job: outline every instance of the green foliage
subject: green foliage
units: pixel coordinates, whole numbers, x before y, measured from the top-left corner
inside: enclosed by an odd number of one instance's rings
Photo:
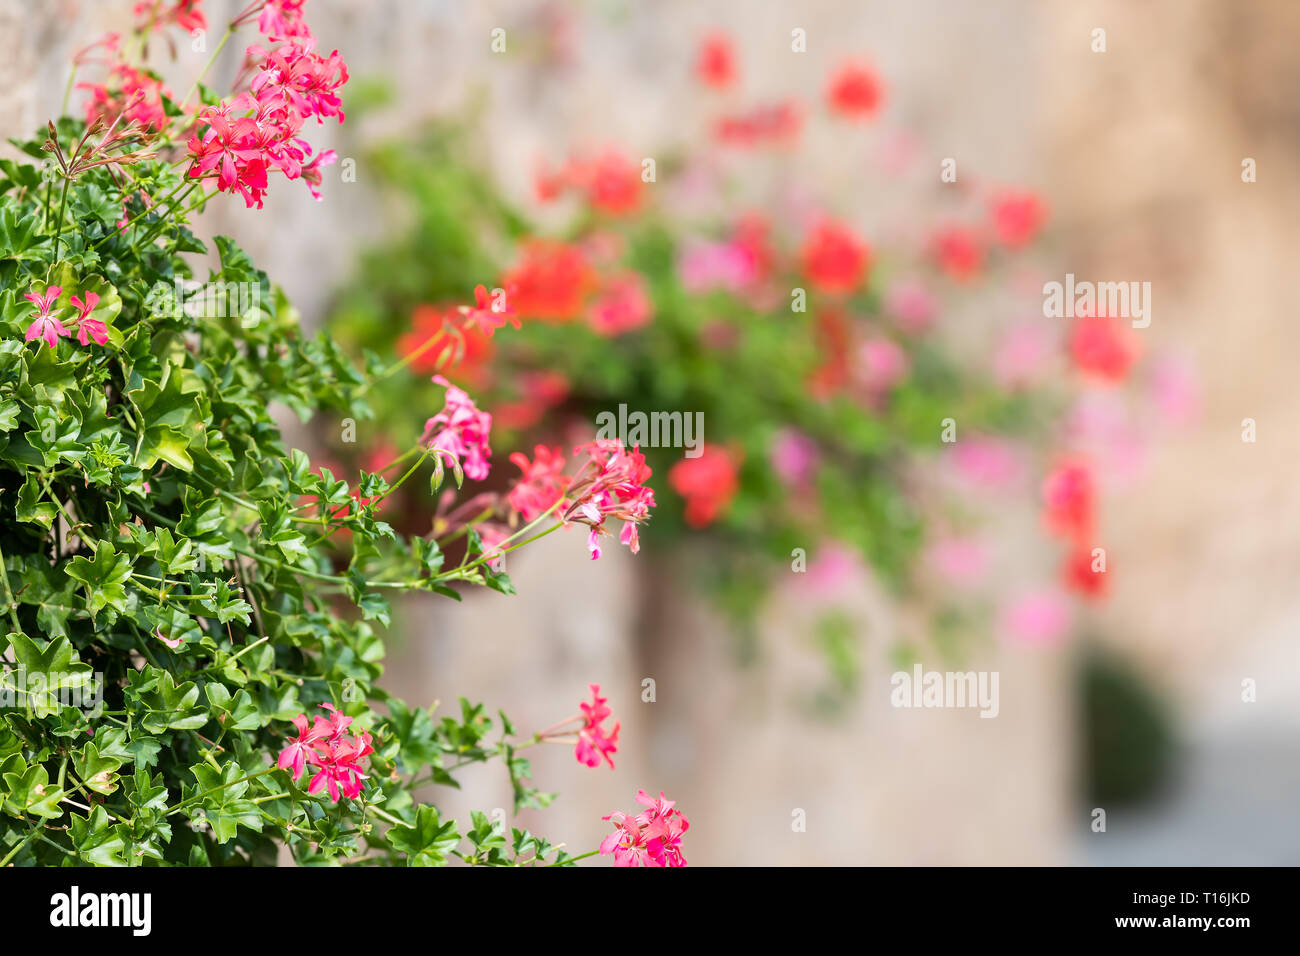
[[[378,504],[397,487],[378,471],[349,484],[283,444],[271,410],[280,405],[307,419],[327,410],[361,419],[370,416],[364,377],[329,337],[305,337],[286,298],[230,238],[215,239],[216,263],[188,309],[174,301],[175,284],[195,279],[187,255],[209,251],[187,226],[209,197],[166,161],[150,159],[47,176],[34,163],[0,161],[0,638],[0,864],[207,865],[274,863],[283,846],[301,863],[442,863],[453,857],[493,864],[567,860],[542,839],[517,830],[511,843],[476,817],[467,832],[412,796],[417,786],[455,786],[455,768],[501,758],[520,808],[549,800],[527,785],[528,768],[506,736],[488,740],[494,722],[465,701],[459,718],[408,707],[379,688],[390,595],[422,590],[454,595],[449,579],[509,590],[509,579],[482,566],[447,568],[435,542],[405,539],[375,515]],[[336,802],[274,766],[298,713],[315,714],[324,702],[338,707],[375,740],[363,794]],[[100,296],[89,317],[105,323],[108,343],[23,341],[35,309],[24,296],[60,286],[51,315],[76,328],[74,297]],[[83,127],[65,119],[55,134],[70,155]],[[31,157],[44,155],[34,141],[16,144]]]

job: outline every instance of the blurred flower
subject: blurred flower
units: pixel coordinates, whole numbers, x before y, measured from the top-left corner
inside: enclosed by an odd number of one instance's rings
[[[1043,379],[1047,365],[1053,356],[1052,343],[1041,322],[1023,322],[1015,325],[1001,336],[993,360],[994,378],[1002,388],[1009,390],[1031,388]]]
[[[521,469],[522,475],[508,495],[509,504],[529,523],[559,503],[570,480],[563,473],[565,459],[559,447],[551,448],[538,444],[534,450],[534,459],[531,463],[522,452],[513,452],[508,459]]]
[[[1076,543],[1067,554],[1062,572],[1063,585],[1069,590],[1089,599],[1099,599],[1105,596],[1108,589],[1108,576],[1109,568],[1103,571],[1093,569],[1094,558],[1092,548],[1083,543]]]
[[[1092,473],[1086,465],[1077,461],[1066,461],[1054,469],[1046,478],[1042,487],[1044,521],[1051,532],[1077,541],[1090,535],[1094,527],[1096,496]]]
[[[819,457],[816,444],[810,437],[796,429],[787,427],[779,430],[774,436],[769,453],[771,466],[781,480],[789,486],[800,487],[809,483],[816,469]]]
[[[133,12],[138,24],[138,32],[143,32],[149,29],[160,30],[173,23],[187,31],[206,30],[207,22],[205,15],[198,7],[202,0],[179,0],[167,7],[161,0],[142,0],[134,5]]]
[[[495,330],[509,323],[516,329],[521,327],[520,322],[513,309],[505,302],[498,302],[488,292],[484,285],[480,284],[474,288],[475,302],[473,306],[462,307],[467,323],[474,325],[490,337]]]
[[[905,379],[909,370],[909,361],[906,352],[892,340],[885,338],[872,338],[862,343],[858,351],[859,369],[863,384],[871,393],[878,395],[891,390]]]
[[[501,282],[515,311],[521,316],[554,321],[569,321],[581,315],[588,295],[594,285],[594,277],[581,251],[575,246],[556,241],[534,240],[525,245],[521,260],[503,278]]]
[[[802,127],[802,116],[795,100],[757,107],[747,113],[720,119],[715,125],[714,134],[717,139],[726,144],[744,147],[756,147],[762,145],[788,144],[797,139]]]
[[[678,274],[684,288],[690,293],[701,293],[717,287],[736,293],[751,283],[756,276],[755,265],[749,252],[731,242],[693,242],[685,245],[678,264]]]
[[[267,0],[259,15],[258,29],[261,34],[272,40],[278,40],[295,38],[302,39],[310,38],[310,31],[303,17],[302,8],[307,0]]]
[[[981,579],[987,570],[989,558],[987,548],[980,542],[972,539],[944,538],[931,545],[927,555],[927,562],[933,571],[948,584],[958,587],[971,587]]]
[[[821,361],[811,374],[809,385],[814,396],[823,399],[843,388],[849,378],[849,362],[850,330],[848,316],[839,305],[830,304],[817,309],[814,320],[814,339]]]
[[[984,251],[975,233],[970,229],[960,226],[950,226],[942,229],[935,234],[932,240],[932,246],[940,267],[949,277],[962,282],[969,281],[978,275],[983,265]]]
[[[880,108],[883,98],[883,86],[878,76],[871,68],[860,62],[846,62],[832,75],[826,91],[826,96],[831,110],[847,120],[862,120],[872,117]]]
[[[1004,488],[1013,484],[1022,476],[1021,461],[1014,448],[1009,442],[996,438],[980,436],[959,439],[952,447],[951,458],[958,475],[969,483],[988,488]]]
[[[608,149],[593,159],[574,158],[570,160],[566,175],[568,184],[582,191],[588,203],[592,208],[613,216],[622,216],[637,211],[643,199],[645,188],[640,165],[614,149]]]
[[[858,582],[865,570],[862,560],[858,552],[835,541],[825,541],[811,551],[810,559],[805,572],[799,578],[798,588],[811,596],[821,598],[831,597]]]
[[[928,329],[933,323],[939,303],[919,280],[901,280],[891,286],[886,297],[886,311],[895,318],[900,328],[911,334],[918,334]]]
[[[551,370],[529,370],[519,373],[514,379],[523,395],[519,401],[498,403],[495,408],[494,420],[500,427],[516,430],[526,429],[538,423],[546,412],[563,402],[568,395],[571,387],[568,379],[562,372]]]
[[[398,352],[409,361],[410,367],[417,372],[430,373],[441,370],[448,373],[455,372],[458,379],[482,387],[489,377],[488,364],[495,354],[495,347],[490,337],[475,324],[465,324],[457,331],[454,327],[454,310],[421,304],[412,311],[411,330],[399,336],[396,347]]]
[[[807,238],[801,251],[801,259],[804,271],[810,283],[818,290],[826,293],[841,294],[853,292],[865,278],[869,266],[870,250],[853,232],[843,225],[827,220],[820,223]]]
[[[995,194],[990,204],[995,235],[1002,244],[1013,249],[1022,248],[1034,239],[1042,229],[1047,217],[1047,208],[1041,199],[1033,192],[1008,189]]]
[[[1139,349],[1136,337],[1119,319],[1103,315],[1092,315],[1077,318],[1069,338],[1069,349],[1077,368],[1091,381],[1105,385],[1116,385],[1124,380],[1138,357]]]
[[[1149,382],[1149,389],[1156,408],[1167,423],[1178,425],[1190,424],[1200,415],[1201,403],[1196,379],[1191,369],[1182,362],[1166,356],[1151,362]]]
[[[1069,603],[1063,595],[1053,589],[1024,595],[1013,600],[1003,607],[1000,616],[1000,626],[1003,633],[1017,642],[1036,645],[1054,644],[1061,640],[1069,630],[1071,617]]]
[[[435,375],[432,380],[446,388],[444,407],[438,414],[427,420],[421,443],[448,454],[460,463],[465,475],[474,480],[481,480],[487,477],[490,469],[489,460],[492,453],[488,444],[492,420],[491,414],[479,410],[467,393],[453,385],[443,375]]]
[[[647,291],[645,279],[639,272],[628,271],[607,280],[599,296],[592,304],[588,313],[589,323],[594,330],[603,336],[612,337],[640,328],[650,322],[653,316],[653,307]]]
[[[715,32],[705,37],[700,46],[696,64],[696,75],[703,84],[718,89],[726,88],[736,82],[738,72],[734,48],[730,39],[725,33]]]
[[[705,527],[718,519],[727,508],[739,489],[738,466],[731,453],[721,446],[705,444],[697,458],[685,458],[673,465],[668,474],[669,485],[686,500],[685,521],[693,528]]]

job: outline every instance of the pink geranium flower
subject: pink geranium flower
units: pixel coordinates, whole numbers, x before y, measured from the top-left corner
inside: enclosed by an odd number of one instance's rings
[[[179,648],[184,644],[184,640],[180,638],[174,639],[170,639],[163,634],[161,627],[156,630],[155,636],[169,648],[175,650]]]
[[[600,855],[613,855],[616,867],[646,866],[663,867],[679,867],[688,865],[681,848],[682,838],[689,828],[689,819],[662,793],[655,799],[642,789],[637,792],[635,800],[647,809],[633,817],[619,810],[601,819],[613,822],[615,829],[600,845]]]
[[[565,464],[565,459],[559,448],[549,448],[543,445],[536,445],[534,451],[534,460],[530,462],[526,455],[518,451],[510,455],[510,461],[520,468],[522,474],[518,482],[507,495],[509,503],[527,521],[532,521],[553,507],[561,500],[569,480],[562,472]]]
[[[365,775],[361,761],[374,751],[371,735],[367,732],[356,734],[347,733],[353,720],[329,704],[321,704],[329,713],[328,718],[317,715],[309,726],[307,716],[301,713],[293,721],[299,736],[287,744],[278,756],[277,767],[288,771],[296,783],[308,765],[318,769],[308,784],[308,793],[313,795],[325,789],[336,803],[342,797],[356,799],[364,788]]]
[[[593,701],[579,704],[584,723],[578,734],[578,741],[575,751],[575,757],[581,763],[593,768],[600,765],[602,758],[609,763],[610,769],[614,768],[612,755],[616,753],[620,724],[616,721],[611,732],[607,732],[602,724],[613,713],[607,705],[608,699],[599,695],[600,686],[594,683],[589,685]]]
[[[588,545],[593,561],[601,556],[600,537],[611,533],[603,526],[607,517],[624,521],[620,539],[635,555],[639,550],[638,525],[649,518],[649,511],[655,504],[653,490],[643,484],[653,474],[638,448],[628,452],[620,439],[598,439],[575,449],[575,455],[587,455],[587,460],[569,487],[569,504],[561,519],[566,524],[574,522],[589,526]]]
[[[72,333],[59,320],[49,313],[62,292],[61,286],[50,286],[42,296],[30,291],[23,297],[35,304],[38,311],[32,314],[35,320],[31,323],[26,331],[25,340],[29,342],[39,338],[43,340],[52,348],[56,347],[58,337],[67,337]]]
[[[447,388],[443,410],[427,421],[421,442],[459,461],[465,475],[474,480],[481,480],[487,477],[490,469],[489,460],[492,453],[488,443],[492,421],[491,415],[478,409],[468,394],[452,384],[444,376],[438,375],[431,380]]]
[[[101,297],[95,292],[87,292],[84,303],[79,296],[72,296],[70,300],[71,305],[78,310],[77,340],[83,346],[87,346],[92,337],[97,344],[104,346],[108,340],[108,334],[107,327],[102,320],[91,318],[91,314],[97,306]]]

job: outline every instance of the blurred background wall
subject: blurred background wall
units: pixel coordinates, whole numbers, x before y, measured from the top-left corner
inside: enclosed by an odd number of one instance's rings
[[[612,553],[593,565],[573,535],[553,535],[510,563],[519,595],[471,594],[463,605],[417,600],[400,608],[386,685],[413,703],[453,705],[457,694],[505,706],[521,728],[545,727],[574,711],[588,681],[601,682],[624,728],[616,772],[586,770],[559,746],[534,755],[536,779],[561,800],[522,822],[582,853],[606,832],[598,816],[628,805],[637,787],[667,791],[692,817],[687,855],[693,863],[1300,863],[1295,797],[1300,791],[1300,587],[1300,503],[1291,466],[1300,455],[1290,283],[1297,247],[1300,6],[1287,2],[989,0],[983,3],[919,2],[501,2],[312,0],[312,23],[323,45],[343,48],[354,78],[385,75],[397,90],[393,107],[328,135],[344,157],[371,140],[412,131],[421,117],[480,103],[493,148],[486,159],[509,195],[526,203],[536,156],[562,157],[572,145],[616,143],[641,156],[691,135],[702,117],[688,74],[699,35],[716,26],[735,37],[752,96],[817,98],[828,71],[846,55],[865,55],[888,80],[890,117],[919,132],[917,168],[929,171],[950,155],[973,175],[1040,188],[1051,202],[1054,273],[1153,282],[1152,344],[1179,350],[1198,371],[1203,399],[1198,425],[1155,442],[1143,472],[1105,504],[1115,596],[1080,632],[1122,653],[1171,704],[1181,745],[1172,781],[1153,804],[1109,812],[1107,834],[1093,834],[1079,779],[1078,649],[987,646],[967,666],[1001,672],[1001,714],[891,709],[886,648],[901,621],[865,576],[842,583],[839,598],[858,622],[867,673],[855,703],[832,720],[812,714],[800,699],[820,667],[806,596],[793,586],[773,595],[763,617],[763,653],[752,667],[738,667],[722,622],[696,596],[668,588],[655,556]],[[396,224],[368,187],[363,164],[356,185],[328,181],[322,205],[300,190],[273,190],[262,213],[214,202],[205,230],[234,234],[316,325],[360,247]],[[72,51],[129,18],[131,0],[0,0],[0,128],[24,134],[58,111]],[[862,143],[823,131],[816,145],[817,185],[865,223],[890,206],[892,190],[862,159]],[[494,766],[467,777],[464,791],[429,794],[449,810],[509,806],[507,784]],[[181,48],[174,72],[182,90],[208,55]],[[208,78],[218,88],[237,68],[233,48]],[[243,4],[208,0],[209,20],[216,25]],[[489,30],[507,28],[510,55],[489,52]],[[790,54],[790,29],[807,30],[808,53]],[[1241,182],[1242,158],[1257,160],[1258,183]],[[1258,442],[1242,443],[1241,420],[1257,420]],[[1257,680],[1258,702],[1242,703],[1242,679]],[[644,677],[656,680],[656,702],[640,702]],[[1092,52],[1093,29],[1106,30],[1106,53]],[[791,831],[794,810],[807,811],[807,832]],[[1035,529],[1021,528],[1028,563]]]

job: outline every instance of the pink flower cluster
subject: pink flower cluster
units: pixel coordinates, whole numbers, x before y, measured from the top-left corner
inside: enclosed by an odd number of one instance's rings
[[[51,312],[62,291],[61,286],[49,286],[44,294],[29,292],[23,297],[35,304],[37,311],[32,314],[33,321],[26,330],[25,341],[41,339],[52,348],[57,347],[58,337],[70,337],[73,331]],[[86,347],[91,339],[101,346],[108,342],[108,329],[103,321],[90,317],[101,299],[97,293],[87,291],[84,302],[80,296],[72,296],[70,300],[72,306],[78,310],[75,329],[78,342]]]
[[[298,781],[307,765],[318,769],[308,785],[308,794],[315,794],[326,788],[332,800],[339,802],[340,795],[354,800],[363,792],[365,776],[360,761],[374,752],[371,735],[367,732],[356,734],[346,733],[353,720],[328,704],[321,704],[329,713],[328,719],[317,715],[310,727],[306,714],[300,714],[292,720],[299,734],[279,755],[277,767],[291,772],[291,780]]]
[[[510,461],[520,468],[522,475],[507,497],[509,504],[527,521],[535,520],[560,502],[568,485],[569,479],[563,472],[565,459],[560,449],[537,444],[534,450],[534,460],[530,462],[525,454],[518,452],[510,454]]]
[[[273,41],[286,40],[270,51],[254,45],[246,51],[254,72],[249,88],[231,101],[200,110],[197,118],[199,132],[189,140],[190,178],[216,177],[218,190],[241,194],[248,207],[262,207],[270,172],[277,169],[289,180],[302,179],[318,201],[322,167],[338,160],[333,149],[313,155],[312,146],[298,135],[305,120],[314,117],[319,125],[332,116],[345,120],[338,91],[349,79],[346,64],[337,50],[325,57],[314,50],[315,42],[301,17],[302,0],[269,1],[261,11],[258,28]]]
[[[614,770],[612,754],[616,753],[620,724],[615,721],[612,732],[605,731],[603,722],[613,714],[607,703],[608,698],[600,696],[600,684],[591,683],[589,687],[593,701],[580,703],[580,709],[584,725],[578,732],[578,742],[575,749],[575,756],[578,761],[592,768],[598,767],[604,758]]]
[[[607,517],[624,521],[619,540],[635,554],[639,551],[638,525],[649,517],[649,511],[655,504],[653,490],[643,484],[653,474],[638,448],[628,452],[620,439],[597,439],[575,449],[575,455],[586,455],[586,460],[569,487],[569,503],[563,514],[563,523],[577,522],[589,526],[588,545],[593,561],[601,556],[600,536],[612,533],[603,526]]]
[[[427,421],[421,442],[454,458],[469,478],[479,480],[486,478],[490,470],[489,460],[492,454],[489,442],[492,417],[489,413],[481,411],[467,393],[452,384],[442,375],[433,376],[434,382],[447,388],[443,410]]]
[[[615,865],[621,867],[647,866],[666,867],[680,867],[688,865],[681,848],[682,837],[689,828],[689,819],[661,792],[658,798],[653,798],[642,789],[636,793],[636,801],[647,808],[634,816],[617,811],[601,819],[614,822],[615,829],[601,844],[599,850],[601,855],[613,854]]]

